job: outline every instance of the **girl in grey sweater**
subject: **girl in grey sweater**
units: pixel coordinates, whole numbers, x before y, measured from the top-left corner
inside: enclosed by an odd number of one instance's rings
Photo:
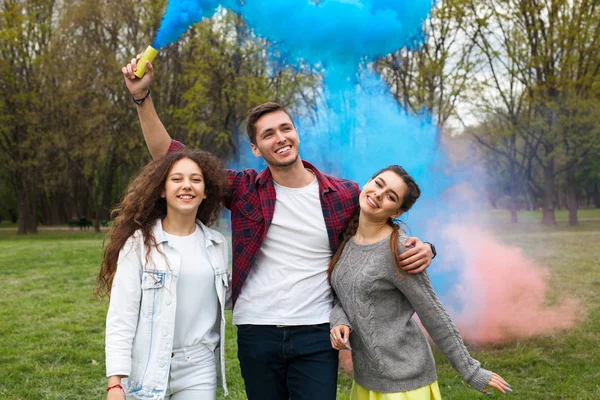
[[[398,255],[405,251],[406,235],[393,220],[410,209],[420,195],[420,189],[411,177],[400,166],[391,166],[380,171],[364,186],[359,198],[360,210],[347,227],[342,241],[330,264],[329,278],[336,295],[335,304],[330,317],[332,346],[339,350],[352,347],[354,378],[351,399],[422,400],[440,398],[434,361],[427,339],[412,316],[416,312],[425,328],[445,356],[467,383],[480,392],[487,393],[487,385],[505,394],[511,391],[510,386],[498,375],[480,367],[480,363],[471,357],[463,342],[457,329],[435,294],[426,272],[409,276],[400,269]]]

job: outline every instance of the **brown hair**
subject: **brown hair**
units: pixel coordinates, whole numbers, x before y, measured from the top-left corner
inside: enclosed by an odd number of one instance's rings
[[[223,205],[223,198],[228,187],[228,180],[221,162],[209,152],[184,150],[170,153],[159,159],[153,161],[146,165],[133,181],[129,184],[122,201],[112,212],[110,216],[115,217],[113,226],[107,235],[110,239],[104,250],[104,255],[99,274],[96,281],[96,294],[101,297],[110,295],[113,279],[116,271],[119,254],[125,243],[136,231],[140,230],[145,244],[146,252],[146,260],[148,263],[152,245],[156,247],[156,240],[151,233],[157,219],[164,219],[167,214],[166,200],[160,196],[164,190],[168,174],[174,164],[178,161],[185,158],[192,160],[201,168],[204,178],[206,199],[202,201],[197,211],[196,218],[209,227],[215,222]]]
[[[420,189],[412,177],[401,167],[397,165],[393,165],[382,169],[373,175],[370,179],[373,179],[385,171],[392,171],[402,178],[408,188],[407,192],[404,196],[400,208],[404,213],[409,210],[420,196]],[[334,268],[340,257],[347,242],[356,234],[359,223],[360,207],[358,209],[351,219],[350,219],[340,237],[340,243],[336,252],[329,263],[328,272],[328,279],[331,283],[331,276]],[[398,249],[399,233],[400,226],[394,219],[389,218],[387,222],[393,229],[390,239],[390,248],[391,252],[394,256],[394,261],[397,272],[400,273],[401,269]]]
[[[247,113],[246,128],[247,134],[252,144],[256,144],[256,122],[264,115],[278,111],[282,111],[287,114],[294,125],[293,119],[289,111],[284,107],[276,103],[272,102],[266,102],[250,109]]]

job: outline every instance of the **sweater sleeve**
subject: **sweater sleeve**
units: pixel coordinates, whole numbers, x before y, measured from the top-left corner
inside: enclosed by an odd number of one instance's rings
[[[334,303],[333,308],[330,315],[330,327],[332,328],[337,325],[347,325],[352,331],[352,327],[338,297],[334,294]]]
[[[424,272],[414,275],[403,274],[400,278],[395,270],[391,268],[389,278],[408,300],[419,317],[421,322],[433,340],[453,367],[469,385],[478,391],[482,391],[487,385],[491,377],[492,372],[482,368],[479,362],[471,357],[454,323],[437,297],[432,287],[428,274]],[[401,246],[403,251],[406,237],[401,237]]]

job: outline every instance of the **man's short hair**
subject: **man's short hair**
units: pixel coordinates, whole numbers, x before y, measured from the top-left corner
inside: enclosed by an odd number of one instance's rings
[[[247,134],[251,142],[256,145],[256,122],[264,115],[274,112],[278,111],[282,111],[286,113],[294,125],[293,119],[289,111],[284,107],[276,103],[272,102],[266,102],[250,109],[247,114],[246,128]]]

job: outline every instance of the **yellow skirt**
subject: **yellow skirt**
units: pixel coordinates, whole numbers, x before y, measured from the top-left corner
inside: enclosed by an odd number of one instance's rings
[[[437,381],[429,385],[421,387],[411,391],[391,393],[382,393],[369,390],[363,387],[354,381],[350,397],[350,400],[440,400],[442,399]]]

